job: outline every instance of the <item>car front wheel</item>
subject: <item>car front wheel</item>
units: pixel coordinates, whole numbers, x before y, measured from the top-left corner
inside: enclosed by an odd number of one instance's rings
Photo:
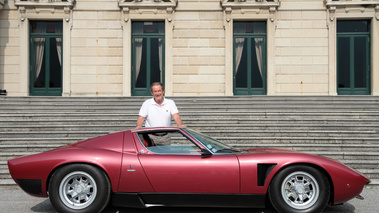
[[[285,213],[300,213],[321,212],[326,206],[329,200],[330,192],[330,188],[329,181],[322,172],[315,168],[303,165],[299,165],[286,168],[276,175],[270,185],[269,190],[269,195],[271,203],[278,212]]]
[[[82,164],[72,164],[58,169],[51,177],[49,185],[49,194],[50,202],[58,212],[78,213],[93,212],[100,212],[105,208],[109,201],[110,197],[111,188],[109,180],[103,171],[93,166]]]

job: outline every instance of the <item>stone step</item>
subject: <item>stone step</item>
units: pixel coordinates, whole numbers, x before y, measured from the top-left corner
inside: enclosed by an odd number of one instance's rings
[[[0,169],[0,179],[11,179],[11,176],[8,169]]]
[[[233,104],[233,101],[238,101],[238,103],[242,103],[246,102],[256,104],[267,104],[272,105],[272,103],[302,103],[305,105],[310,105],[314,102],[318,104],[343,104],[347,102],[351,103],[352,105],[373,104],[378,104],[379,102],[376,96],[366,96],[368,97],[360,96],[338,96],[334,97],[328,96],[263,96],[260,97],[256,96],[226,96],[222,97],[218,96],[183,96],[181,97],[177,96],[173,97],[167,96],[166,97],[173,100],[178,103],[182,102],[187,104],[194,103],[198,104],[203,103],[222,103]],[[112,97],[51,97],[47,98],[43,97],[22,97],[0,96],[0,100],[6,100],[7,102],[0,103],[3,105],[20,103],[27,104],[35,104],[39,103],[43,104],[66,103],[89,103],[93,105],[104,103],[140,103],[151,97]],[[355,102],[359,100],[359,103]]]
[[[263,112],[233,111],[223,112],[212,110],[213,111],[204,110],[196,112],[180,110],[180,114],[189,119],[194,118],[201,121],[204,118],[213,118],[211,117],[228,119],[230,118],[244,120],[247,119],[269,119],[275,118],[275,120],[287,120],[292,119],[303,120],[318,119],[316,120],[335,119],[348,119],[352,118],[367,119],[376,119],[379,115],[379,109],[376,111],[355,111],[347,113],[345,112],[305,112],[301,111],[291,112]],[[63,117],[74,118],[79,115],[84,118],[86,117],[90,118],[99,117],[107,117],[111,116],[118,117],[122,116],[129,117],[138,116],[138,109],[136,109],[131,112],[124,109],[120,112],[109,109],[101,112],[85,111],[54,112],[53,109],[42,110],[39,112],[25,110],[21,112],[14,111],[12,108],[10,112],[0,111],[0,119],[9,118],[17,119],[18,118],[42,118]]]
[[[293,145],[300,144],[300,145],[307,144],[313,144],[318,146],[322,146],[325,144],[341,144],[352,145],[350,144],[362,145],[379,144],[379,138],[363,138],[359,137],[355,138],[321,137],[267,137],[263,136],[261,137],[213,137],[216,139],[229,145],[238,147],[267,146],[275,146],[285,144],[290,145],[295,144]],[[49,138],[45,135],[41,134],[35,134],[35,137],[30,137],[30,134],[25,133],[24,137],[17,137],[17,133],[14,133],[15,137],[0,137],[0,144],[35,144],[44,143],[42,144],[57,143],[69,144],[73,143],[90,138],[91,137],[85,137],[80,134],[74,135],[69,135],[66,137],[57,137],[57,135],[51,134]],[[43,139],[41,136],[45,136]]]
[[[324,134],[347,135],[345,134],[354,135],[379,135],[379,128],[372,125],[347,125],[343,126],[335,125],[323,125],[301,124],[250,124],[250,126],[238,124],[216,124],[211,126],[209,125],[193,124],[183,121],[189,128],[199,130],[205,134],[212,135],[222,132],[223,135],[228,136],[238,135],[240,133],[246,133],[253,137],[261,133],[267,136],[273,136],[273,134],[286,132],[291,133],[297,132],[301,134],[308,132],[311,134]],[[62,130],[69,131],[120,131],[135,128],[135,122],[115,123],[110,121],[106,122],[96,121],[98,122],[73,122],[60,123],[48,122],[16,124],[3,123],[4,125],[0,127],[0,132],[3,134],[11,132],[41,132]]]
[[[266,123],[255,123],[245,124],[230,122],[231,123],[204,124],[186,122],[183,118],[183,121],[189,128],[198,130],[206,134],[211,134],[218,131],[222,132],[225,134],[232,134],[241,130],[253,133],[259,131],[267,133],[269,135],[274,132],[299,130],[299,132],[314,131],[333,132],[339,133],[337,132],[345,133],[349,131],[352,133],[360,132],[365,133],[375,133],[379,134],[379,127],[375,124],[357,124],[353,125],[325,124],[292,123],[278,123],[274,124]],[[79,121],[56,122],[51,121],[43,122],[20,122],[18,123],[2,122],[3,126],[0,126],[0,132],[19,131],[23,132],[22,128],[30,131],[57,128],[63,129],[64,128],[75,128],[75,130],[91,130],[91,128],[115,129],[126,130],[135,127],[135,120],[130,122],[124,121],[116,122],[109,120],[102,121],[98,120],[96,121]],[[175,125],[175,121],[171,124]]]
[[[212,130],[214,131],[206,130],[201,132],[210,136],[225,137],[237,137],[241,136],[248,137],[252,137],[262,135],[268,135],[272,137],[277,137],[289,135],[297,137],[306,137],[304,136],[315,137],[329,136],[331,137],[343,135],[349,135],[353,136],[355,135],[359,135],[363,137],[379,137],[379,132],[374,130],[370,130],[352,131],[354,130],[346,131],[332,131],[324,130],[320,131],[308,130],[309,131],[303,130],[278,130],[274,130],[268,129],[270,130],[233,130],[229,132],[222,131],[218,130]]]
[[[108,130],[98,131],[78,131],[74,130],[76,131],[49,131],[23,132],[0,132],[0,137],[5,138],[25,138],[28,136],[33,138],[34,137],[39,137],[44,136],[48,137],[48,136],[64,138],[67,137],[73,137],[90,138],[108,134],[112,132],[113,131]]]
[[[63,146],[68,144],[52,144],[54,145],[48,144],[42,144],[24,145],[1,145],[0,143],[0,153],[14,153],[26,151],[31,152],[42,152],[54,149]]]
[[[83,140],[83,138],[81,137],[76,137],[56,138],[57,137],[42,138],[38,137],[34,138],[26,137],[28,138],[0,138],[0,144],[3,145],[22,144],[26,144],[24,145],[31,144],[71,144]]]
[[[1,153],[0,156],[0,161],[9,161],[7,160],[23,156],[35,154],[39,153],[41,152],[29,152],[24,151],[20,152],[15,153],[15,152],[10,153],[6,152],[7,153]]]
[[[234,96],[225,97],[215,96],[209,96],[205,97],[197,96],[175,97],[165,96],[168,98],[173,100],[177,103],[194,104],[207,104],[211,103],[234,104],[237,100],[239,104],[250,103],[256,105],[260,104],[271,105],[274,103],[289,104],[294,104],[294,103],[306,105],[318,104],[322,105],[329,104],[335,105],[348,103],[352,105],[362,106],[366,104],[371,105],[379,104],[378,98],[374,96],[343,96],[330,97],[324,96],[264,96],[265,97],[251,96],[240,97]],[[80,104],[87,105],[87,104],[94,105],[107,103],[122,104],[122,105],[135,103],[140,104],[147,99],[152,97],[73,97],[51,97],[48,99],[44,97],[22,97],[0,96],[0,100],[4,100],[0,105],[8,105],[10,104],[15,105],[20,104],[24,105],[31,104],[37,104],[50,105],[57,104],[57,105],[74,103],[76,105]]]
[[[343,153],[336,151],[308,151],[307,153],[329,157],[340,161],[343,160],[368,160],[372,161],[373,160],[378,160],[379,162],[379,153],[377,152],[364,152],[366,153],[358,152],[343,152]]]
[[[7,161],[0,161],[0,170],[8,170],[8,168]]]
[[[348,144],[355,143],[359,145],[362,144],[379,144],[379,137],[376,135],[350,134],[344,134],[322,133],[318,134],[306,133],[289,133],[291,136],[282,132],[283,133],[270,133],[271,136],[266,136],[265,132],[260,133],[252,134],[239,134],[228,136],[223,136],[215,134],[207,134],[210,136],[229,145],[242,144],[246,145],[263,144],[315,144],[320,145],[333,143],[336,144]],[[72,131],[68,133],[63,131],[51,131],[52,135],[47,132],[17,132],[0,133],[0,142],[13,141],[19,143],[28,139],[41,138],[44,140],[59,137],[65,140],[67,139],[76,138],[80,140],[91,138],[115,132],[120,132],[116,129],[107,129],[100,131]]]
[[[291,105],[282,105],[279,103],[274,103],[274,105],[238,104],[238,105],[219,104],[211,103],[206,105],[190,104],[182,104],[184,105],[177,104],[178,108],[181,112],[194,112],[198,113],[203,112],[205,108],[207,111],[228,112],[230,111],[235,112],[261,112],[259,113],[267,112],[267,113],[280,111],[281,112],[293,113],[298,112],[309,112],[322,113],[326,111],[329,113],[337,112],[341,113],[342,112],[349,113],[359,111],[366,111],[374,113],[378,113],[378,107],[369,105],[363,106],[361,105],[352,107],[351,105],[319,105],[315,104],[302,106],[297,104]],[[109,111],[125,113],[126,112],[137,114],[142,102],[134,105],[104,105],[100,106],[88,105],[64,105],[60,104],[56,106],[36,105],[22,105],[9,107],[0,105],[0,109],[3,113],[8,112],[25,112],[42,113],[45,111],[55,112],[59,113],[66,112],[109,112]]]
[[[206,104],[196,104],[176,102],[177,106],[184,112],[186,111],[195,112],[207,110],[212,111],[211,109],[218,109],[223,112],[227,109],[233,111],[240,111],[243,109],[249,112],[273,112],[277,111],[284,112],[296,112],[294,109],[298,111],[312,111],[321,113],[328,109],[332,112],[340,112],[369,111],[377,111],[377,106],[373,104],[365,104],[352,105],[351,103],[331,104],[314,103],[308,104],[304,104],[296,102],[291,104],[285,103],[259,104],[255,104],[251,102],[235,104],[221,103],[210,102]],[[125,111],[132,110],[132,111],[137,110],[138,111],[143,102],[139,102],[134,104],[124,103],[119,104],[117,103],[109,104],[107,103],[94,105],[90,103],[79,103],[64,102],[56,104],[47,104],[43,103],[39,104],[26,104],[22,103],[9,105],[0,104],[0,110],[7,110],[11,111],[10,106],[12,106],[14,110],[23,110],[40,111],[44,109],[75,111],[81,110],[79,111],[121,110]]]
[[[375,96],[234,96],[232,97],[171,97],[176,103],[180,111],[184,123],[191,128],[199,130],[228,144],[243,148],[260,147],[272,147],[292,149],[327,156],[340,160],[356,169],[361,169],[379,183],[378,159],[379,129],[379,98]],[[6,160],[19,156],[36,153],[97,136],[117,131],[134,128],[140,106],[147,97],[6,97],[0,97],[0,170],[7,171]],[[0,181],[11,182],[5,177]]]
[[[311,150],[314,151],[322,151],[345,152],[359,152],[363,155],[367,152],[375,152],[375,151],[379,153],[379,144],[369,145],[371,144],[364,144],[360,145],[354,144],[324,144],[320,145],[314,144],[253,144],[234,144],[234,147],[243,148],[264,148],[268,147],[275,148],[280,148],[294,150],[303,152],[307,152]],[[34,144],[0,144],[0,153],[8,152],[10,153],[15,152],[26,151],[37,152],[41,152],[49,150],[63,146],[68,145],[67,143],[43,144],[35,142]]]
[[[264,136],[260,137],[213,137],[222,142],[233,146],[238,140],[238,144],[246,144],[247,147],[250,144],[275,144],[279,143],[284,144],[282,143],[290,144],[294,143],[295,144],[319,144],[321,145],[325,143],[340,143],[351,144],[349,143],[358,144],[376,144],[379,142],[378,138],[364,138],[358,137],[354,138],[354,137],[349,138],[343,137],[294,137],[290,136],[284,137],[274,137]]]
[[[278,124],[312,124],[325,125],[329,124],[340,125],[350,125],[354,124],[359,126],[361,124],[374,125],[378,126],[377,122],[379,118],[379,116],[376,118],[361,118],[363,117],[351,118],[304,118],[257,118],[245,116],[238,117],[218,116],[211,117],[211,116],[201,118],[197,117],[185,117],[182,115],[183,119],[182,120],[195,125],[199,125],[204,124],[208,125],[215,124],[238,124],[251,126],[252,125],[257,125],[266,123],[271,125]],[[118,115],[106,115],[102,116],[90,115],[86,116],[82,115],[78,115],[72,114],[73,115],[59,116],[55,115],[50,117],[43,116],[39,117],[33,116],[22,116],[18,117],[14,116],[4,117],[0,118],[0,122],[16,123],[23,122],[27,122],[31,123],[38,122],[78,122],[82,121],[93,122],[99,121],[120,122],[128,122],[135,123],[138,115],[131,116],[125,117]]]
[[[203,103],[224,103],[233,104],[233,101],[238,101],[238,103],[242,103],[246,102],[256,104],[267,104],[271,105],[273,103],[302,103],[305,105],[310,105],[314,102],[320,104],[342,104],[348,102],[353,105],[372,104],[378,104],[379,102],[376,96],[333,96],[274,96],[223,96],[224,97],[216,96],[183,96],[181,97],[177,96],[173,97],[167,96],[167,98],[171,99],[178,103],[181,102],[189,104],[194,103],[198,104]],[[0,100],[5,100],[8,102],[3,102],[4,105],[21,103],[26,104],[32,104],[39,103],[46,104],[63,103],[61,102],[70,103],[89,103],[93,105],[112,102],[113,103],[138,103],[152,97],[113,97],[31,97],[22,97],[0,96]],[[355,102],[359,100],[359,103]]]
[[[368,178],[373,179],[379,179],[379,169],[355,169],[358,171],[362,173],[368,177]]]
[[[256,137],[268,135],[272,137],[282,137],[290,135],[293,137],[354,137],[371,138],[369,137],[379,138],[379,131],[373,130],[316,130],[310,131],[306,129],[281,129],[266,129],[232,130],[228,131],[222,130],[204,130],[203,133],[214,137],[237,137],[241,136],[246,137]],[[125,126],[121,127],[117,125],[106,124],[102,125],[95,125],[91,124],[86,126],[78,125],[60,125],[56,126],[40,125],[25,125],[21,127],[14,126],[0,127],[0,135],[4,137],[14,137],[15,134],[20,137],[26,134],[46,135],[49,134],[60,134],[70,132],[99,132],[101,133],[121,131],[131,128],[125,128]]]
[[[345,137],[349,136],[356,137],[354,136],[367,137],[379,137],[379,131],[374,128],[370,128],[369,126],[357,127],[313,127],[311,132],[308,127],[296,128],[295,126],[291,127],[287,126],[287,128],[278,126],[258,126],[254,127],[232,126],[218,126],[202,131],[206,127],[189,126],[189,128],[198,130],[210,136],[234,137],[247,136],[251,137],[270,136],[279,136],[286,133],[290,136],[302,136],[319,137],[324,135]],[[54,133],[61,131],[97,131],[110,132],[121,131],[135,128],[135,125],[131,124],[117,125],[119,124],[96,124],[85,123],[81,124],[77,124],[73,125],[69,124],[61,125],[51,125],[45,124],[41,125],[37,124],[35,125],[15,126],[11,125],[4,127],[0,127],[0,134],[3,134],[3,139],[5,134],[17,132],[27,132],[36,133],[40,132],[42,134],[48,132]],[[241,128],[250,129],[245,132],[238,132]],[[217,134],[217,132],[222,132],[222,134]],[[341,128],[345,130],[340,131]]]
[[[341,160],[341,162],[355,169],[379,169],[379,165],[378,161],[374,160],[357,160],[353,159],[355,160]]]
[[[0,179],[0,186],[9,186],[16,185],[16,183],[12,180],[14,179]]]

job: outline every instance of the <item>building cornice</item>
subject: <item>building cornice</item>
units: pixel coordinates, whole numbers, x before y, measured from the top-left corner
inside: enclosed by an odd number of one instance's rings
[[[145,15],[149,15],[150,18],[163,19],[167,19],[170,23],[173,19],[173,15],[175,10],[177,6],[177,0],[119,0],[119,7],[121,8],[124,15],[124,21],[126,22],[130,19],[143,19]]]
[[[72,11],[76,1],[74,0],[15,0],[15,6],[17,7],[20,14],[20,21],[24,21],[26,17],[35,16],[41,14],[56,14],[58,13],[63,14],[64,19],[68,22],[70,19],[70,15]]]
[[[75,3],[75,0],[15,0],[15,5],[21,7],[62,7],[68,7],[72,9]]]
[[[123,8],[137,9],[140,8],[157,8],[161,9],[168,8],[175,8],[177,4],[177,0],[119,0],[119,6]]]
[[[374,11],[374,15],[377,20],[379,20],[379,0],[324,0],[325,5],[327,9],[329,12],[329,17],[330,21],[333,21],[337,12],[341,14],[346,13],[344,14],[352,13],[356,12],[357,13],[363,14],[364,12],[369,10]]]
[[[225,19],[226,22],[230,22],[233,18],[233,17],[242,16],[249,14],[255,14],[257,15],[262,14],[263,19],[264,18],[269,18],[273,23],[275,19],[274,15],[277,11],[279,6],[280,6],[281,0],[220,0],[221,5],[224,11],[224,15]]]
[[[344,6],[342,7],[349,6],[377,6],[379,5],[379,1],[377,0],[324,0],[326,6],[329,7],[335,7]]]
[[[221,0],[221,3],[222,7],[238,8],[261,8],[259,9],[266,8],[274,8],[276,9],[280,4],[281,0]]]

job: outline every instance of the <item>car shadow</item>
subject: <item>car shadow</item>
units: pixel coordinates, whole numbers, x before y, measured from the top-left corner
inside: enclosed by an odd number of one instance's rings
[[[103,213],[178,213],[176,212],[185,213],[194,213],[192,212],[201,213],[231,213],[229,212],[238,213],[243,213],[247,212],[252,213],[276,213],[276,211],[271,205],[267,205],[267,207],[263,209],[261,208],[254,209],[248,208],[213,208],[209,207],[205,208],[180,207],[153,207],[144,209],[128,208],[109,206],[105,209],[104,209]],[[355,213],[355,207],[349,203],[345,203],[341,205],[333,206],[328,205],[323,212],[326,213]],[[51,213],[56,212],[48,199],[32,207],[30,211],[35,212]]]
[[[252,213],[275,213],[277,212],[271,205],[263,209],[239,208],[189,208],[183,207],[179,208],[159,207],[155,207],[144,209],[124,208],[109,206],[102,212],[107,213],[172,213],[176,212],[185,213],[194,213],[192,212],[201,213],[231,213],[229,212],[238,213],[243,213],[247,212]],[[322,213],[355,213],[355,207],[348,203],[342,205],[332,206],[328,205]]]
[[[39,203],[31,208],[31,211],[34,212],[38,212],[49,213],[56,212],[56,211],[52,205],[51,204],[49,200],[50,199],[47,199],[43,201],[44,202]]]

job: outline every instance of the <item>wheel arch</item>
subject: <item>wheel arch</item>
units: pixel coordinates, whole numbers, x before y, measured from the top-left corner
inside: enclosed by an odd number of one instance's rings
[[[329,184],[330,192],[329,203],[332,204],[334,203],[334,184],[331,177],[327,171],[322,167],[316,164],[308,163],[292,163],[294,164],[289,164],[282,167],[277,171],[275,173],[268,184],[268,185],[266,193],[268,196],[268,191],[270,187],[271,183],[278,174],[283,170],[289,167],[294,166],[309,166],[314,168],[323,173],[327,179]]]
[[[113,190],[113,186],[111,180],[111,179],[108,174],[105,170],[105,169],[100,166],[96,164],[85,162],[70,162],[72,163],[68,163],[62,164],[54,168],[49,174],[47,179],[46,180],[46,190],[48,193],[50,181],[54,173],[59,170],[59,169],[69,165],[87,165],[92,166],[102,171],[111,184],[110,183],[111,191]]]

